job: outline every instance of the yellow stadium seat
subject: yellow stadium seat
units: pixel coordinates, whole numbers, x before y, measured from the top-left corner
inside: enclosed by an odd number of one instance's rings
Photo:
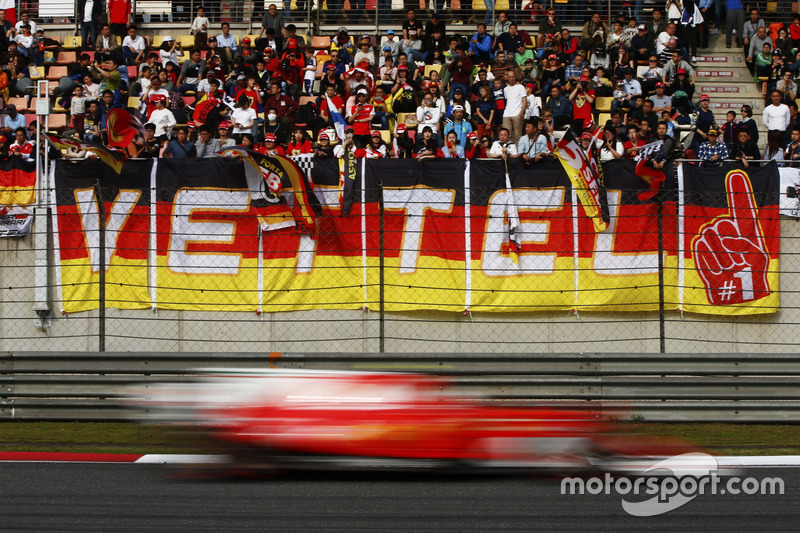
[[[79,50],[82,46],[82,36],[66,36],[62,45],[62,48],[66,50]]]
[[[484,2],[484,0],[473,0],[472,5],[474,11],[486,11],[486,6]]]
[[[193,35],[180,35],[176,38],[181,47],[185,49],[190,49],[194,47],[195,39]]]
[[[613,97],[597,97],[595,101],[595,110],[599,112],[611,112],[611,104],[613,100]]]

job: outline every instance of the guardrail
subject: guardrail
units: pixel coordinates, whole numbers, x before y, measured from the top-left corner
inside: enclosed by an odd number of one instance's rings
[[[379,354],[319,353],[99,353],[8,352],[0,354],[0,419],[27,420],[85,420],[106,421],[130,419],[131,411],[120,403],[121,392],[135,385],[141,390],[156,383],[185,381],[197,377],[196,368],[276,368],[422,372],[451,376],[457,390],[496,399],[520,401],[579,401],[600,415],[630,420],[696,422],[800,422],[800,358],[794,355],[732,354],[428,354],[409,353]]]

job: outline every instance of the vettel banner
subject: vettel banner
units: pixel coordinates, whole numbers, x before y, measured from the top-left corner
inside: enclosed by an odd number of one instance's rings
[[[654,195],[631,161],[606,162],[600,205],[609,222],[602,232],[584,211],[563,167],[558,161],[527,166],[516,160],[507,167],[513,195],[509,195],[503,161],[357,159],[349,172],[348,203],[343,209],[340,167],[337,159],[315,159],[309,176],[318,208],[315,233],[294,224],[292,182],[283,174],[280,195],[271,194],[268,187],[248,182],[246,165],[240,159],[127,161],[120,176],[99,162],[56,162],[57,238],[63,311],[74,312],[97,308],[100,258],[100,231],[97,176],[105,220],[106,305],[124,308],[156,308],[207,311],[277,311],[378,308],[381,302],[388,311],[422,310],[508,312],[559,310],[600,311],[658,311],[661,281],[666,308],[714,314],[732,306],[740,313],[777,311],[777,220],[765,221],[773,204],[762,202],[772,193],[777,199],[777,170],[761,169],[751,181],[770,192],[747,212],[756,213],[760,235],[748,249],[730,224],[743,224],[737,210],[705,201],[716,194],[726,197],[726,174],[723,170],[697,169],[682,174],[682,195]],[[727,279],[743,280],[741,257],[755,250],[765,250],[770,258],[766,285],[758,277],[725,290],[741,293],[736,299],[719,294]],[[737,270],[721,274],[713,235],[720,235]],[[519,213],[513,250],[509,232],[509,211]],[[744,190],[746,175],[728,179],[734,191]],[[754,261],[748,272],[758,276],[762,264]],[[259,221],[280,219],[288,223],[262,225]],[[705,187],[717,187],[704,196],[695,193]],[[740,236],[754,228],[740,226]],[[690,233],[704,237],[694,242]]]

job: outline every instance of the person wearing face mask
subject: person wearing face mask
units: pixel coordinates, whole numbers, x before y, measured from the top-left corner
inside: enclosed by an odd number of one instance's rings
[[[267,110],[266,121],[264,124],[264,134],[273,134],[279,143],[283,143],[285,140],[287,132],[283,127],[280,121],[279,121],[276,109],[271,108]]]

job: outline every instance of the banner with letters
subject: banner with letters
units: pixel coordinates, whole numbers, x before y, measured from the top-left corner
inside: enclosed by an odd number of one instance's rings
[[[350,172],[348,209],[343,209],[340,161],[332,158],[304,162],[319,210],[313,234],[292,224],[259,224],[262,220],[291,219],[292,187],[284,175],[281,196],[248,181],[242,160],[213,158],[200,160],[127,161],[120,176],[96,162],[56,162],[57,238],[62,309],[70,313],[98,308],[99,266],[105,265],[106,305],[129,309],[153,307],[178,310],[267,312],[327,309],[378,309],[382,301],[386,311],[436,310],[458,312],[605,311],[658,311],[661,281],[666,308],[705,313],[759,313],[777,311],[777,171],[770,167],[727,178],[723,170],[693,168],[681,174],[682,189],[658,196],[636,172],[634,161],[605,162],[601,206],[609,225],[600,232],[581,206],[579,198],[560,162],[541,162],[528,167],[516,159],[507,165],[511,189],[507,188],[505,164],[499,160],[436,159],[432,160],[358,159]],[[711,204],[706,189],[726,198],[729,185],[737,194],[755,186],[754,203]],[[99,190],[105,215],[105,259],[100,260]],[[718,242],[726,246],[731,268],[716,264]],[[509,233],[509,212],[518,213],[518,228]],[[757,237],[746,245],[743,233],[757,233]],[[742,209],[758,224],[744,224]]]

